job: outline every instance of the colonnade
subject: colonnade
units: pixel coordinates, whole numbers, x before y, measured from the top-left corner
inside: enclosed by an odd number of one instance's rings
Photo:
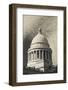
[[[35,61],[38,59],[44,60],[47,59],[45,60],[50,60],[51,58],[51,52],[48,51],[44,49],[43,50],[42,49],[38,50],[33,50],[29,52],[28,53],[28,61],[32,61],[30,60]]]

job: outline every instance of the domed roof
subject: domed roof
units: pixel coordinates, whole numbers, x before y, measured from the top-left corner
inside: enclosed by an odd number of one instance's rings
[[[33,39],[31,43],[30,49],[31,48],[48,48],[49,46],[48,41],[42,33],[41,29],[39,27],[38,33]]]

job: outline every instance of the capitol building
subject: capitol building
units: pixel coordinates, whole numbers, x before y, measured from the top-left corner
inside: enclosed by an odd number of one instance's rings
[[[51,49],[47,39],[43,34],[41,29],[39,27],[38,33],[32,40],[31,45],[30,43],[30,48],[28,50],[28,56],[27,67],[29,67],[37,69],[41,71],[41,72],[45,72],[51,65],[52,67],[52,49]]]

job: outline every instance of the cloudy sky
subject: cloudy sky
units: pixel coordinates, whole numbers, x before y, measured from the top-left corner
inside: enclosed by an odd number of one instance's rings
[[[26,56],[27,52],[27,51],[30,46],[30,44],[32,40],[35,36],[35,34],[36,36],[38,32],[38,28],[41,28],[42,30],[43,35],[45,35],[45,36],[48,40],[50,47],[52,50],[52,60],[53,64],[55,64],[56,66],[57,62],[57,17],[55,16],[37,16],[33,15],[35,16],[28,15],[24,15],[23,18],[24,26],[23,30],[24,36],[24,61],[25,59],[24,63],[27,59],[27,54]]]

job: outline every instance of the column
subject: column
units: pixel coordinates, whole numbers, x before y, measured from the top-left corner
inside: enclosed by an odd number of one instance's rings
[[[37,49],[36,51],[35,60],[37,60]]]
[[[28,63],[31,59],[31,54],[32,53],[28,52]]]
[[[35,60],[35,50],[34,52],[34,62]]]
[[[31,61],[32,59],[32,51],[31,53]]]
[[[33,62],[33,50],[31,53],[31,58]]]
[[[41,57],[40,53],[41,54],[39,49],[39,60]]]
[[[33,62],[34,60],[34,50],[33,52]]]

